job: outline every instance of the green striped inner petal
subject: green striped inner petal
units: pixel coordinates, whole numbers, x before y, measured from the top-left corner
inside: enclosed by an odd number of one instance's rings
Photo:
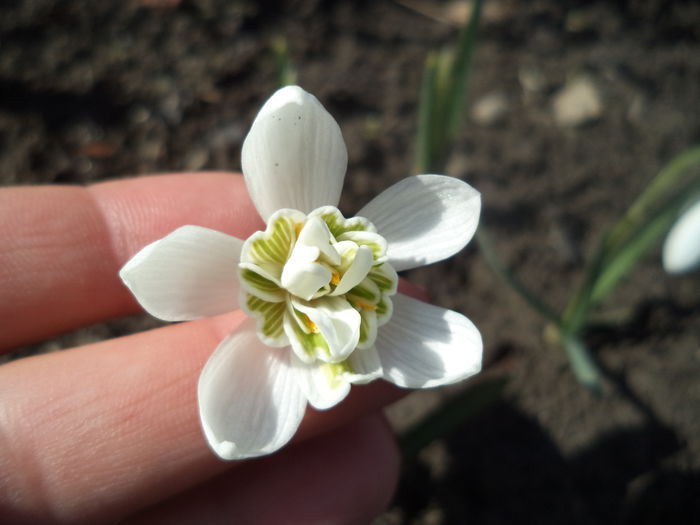
[[[247,292],[263,300],[271,302],[280,302],[285,300],[286,296],[286,292],[276,282],[261,274],[262,270],[253,264],[247,263],[241,263],[240,268],[240,272],[241,284]]]
[[[384,294],[381,300],[377,303],[375,312],[377,317],[377,326],[381,326],[387,322],[390,319],[393,312],[393,305],[391,299],[388,295]]]
[[[374,258],[375,264],[376,265],[386,262],[387,258],[386,254],[387,248],[386,240],[381,236],[379,234],[367,231],[350,231],[343,233],[337,237],[338,241],[349,240],[354,242],[359,245],[366,245],[372,250]]]
[[[392,296],[396,293],[398,281],[398,276],[395,270],[388,264],[384,263],[373,267],[369,272],[368,276],[378,287],[382,292]]]
[[[377,315],[375,310],[363,308],[359,308],[358,311],[360,314],[361,319],[360,328],[360,337],[357,349],[365,349],[370,347],[375,343],[377,332]]]
[[[353,304],[358,304],[368,306],[376,306],[382,298],[382,293],[378,286],[369,278],[365,278],[360,284],[350,290],[347,295],[347,299]]]
[[[251,294],[246,294],[246,300],[245,304],[247,312],[252,316],[258,320],[258,332],[266,338],[266,343],[272,346],[286,346],[289,342],[284,332],[284,319],[286,308],[285,302],[269,302],[259,298]]]
[[[334,207],[326,206],[313,211],[308,217],[318,216],[325,222],[333,236],[337,239],[341,235],[347,232],[356,231],[367,231],[372,232],[376,231],[373,225],[366,219],[362,217],[355,217],[348,219],[344,218],[340,211]]]
[[[297,223],[304,220],[303,214],[296,212],[287,214],[278,212],[278,216],[273,218],[264,232],[257,232],[250,237],[244,246],[242,262],[255,264],[277,279],[281,276],[284,265],[287,261],[296,240],[296,233]]]
[[[289,337],[293,346],[298,345],[305,355],[312,359],[320,355],[330,356],[331,352],[325,337],[319,332],[312,332],[306,326],[303,318],[304,314],[290,307],[293,313],[287,310],[288,321],[287,325],[292,328],[293,336]]]
[[[324,363],[319,365],[323,371],[326,379],[331,388],[335,389],[342,385],[341,377],[345,374],[353,374],[355,373],[348,359],[337,363]]]

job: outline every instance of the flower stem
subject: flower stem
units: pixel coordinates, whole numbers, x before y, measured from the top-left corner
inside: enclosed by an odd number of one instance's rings
[[[484,259],[493,272],[506,282],[530,307],[546,319],[559,328],[561,323],[559,315],[547,304],[526,287],[513,273],[502,264],[497,255],[489,236],[482,224],[477,231],[475,238]]]
[[[579,382],[598,395],[602,394],[602,385],[601,372],[584,343],[577,336],[563,334],[562,344],[566,352],[573,371]]]

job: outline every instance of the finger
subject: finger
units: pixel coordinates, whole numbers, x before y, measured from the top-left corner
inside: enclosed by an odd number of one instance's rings
[[[222,475],[191,491],[179,495],[127,522],[131,524],[180,524],[205,523],[213,525],[229,523],[265,525],[290,524],[308,525],[326,523],[368,523],[387,506],[396,486],[399,464],[398,451],[389,427],[380,415],[374,414],[288,449],[281,454],[246,464]]]
[[[243,318],[241,312],[204,320],[181,324],[62,352],[15,361],[0,367],[0,504],[19,520],[28,518],[72,522],[81,520],[93,523],[126,515],[186,489],[221,472],[232,464],[218,461],[206,445],[199,422],[196,399],[196,384],[201,369],[214,348]],[[382,406],[399,397],[398,390],[383,382],[375,382],[367,386],[354,388],[351,396],[335,409],[327,412],[308,411],[296,438],[305,439]]]
[[[88,188],[76,187],[9,188],[0,191],[0,302],[0,349],[6,349],[95,322],[140,311],[138,305],[118,278],[118,270],[138,250],[185,224],[201,225],[244,238],[263,225],[248,196],[242,177],[232,174],[190,174],[156,176],[102,183]]]

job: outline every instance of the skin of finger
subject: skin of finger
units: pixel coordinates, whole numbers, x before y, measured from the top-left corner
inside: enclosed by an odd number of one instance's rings
[[[180,324],[61,352],[19,360],[0,367],[0,510],[22,522],[30,518],[60,523],[111,521],[187,489],[235,465],[217,460],[205,443],[199,423],[196,395],[197,378],[206,360],[220,341],[244,319],[241,312],[204,320]],[[354,389],[349,398],[333,410],[321,412],[309,409],[295,439],[302,440],[319,434],[387,404],[401,396],[403,392],[381,380]]]
[[[129,525],[141,525],[206,523],[212,525],[228,523],[264,525],[367,524],[387,507],[396,486],[400,462],[395,440],[382,415],[372,414],[333,431],[291,447],[273,456],[245,464],[235,470],[219,476],[197,488],[177,496],[131,520],[125,520]]]
[[[118,271],[125,262],[140,249],[185,224],[201,225],[244,238],[264,226],[248,196],[243,179],[240,175],[220,173],[200,173],[142,177],[98,184],[87,188],[66,186],[8,188],[0,190],[0,290],[0,350],[8,349],[102,320],[138,312],[139,306],[118,278]]]

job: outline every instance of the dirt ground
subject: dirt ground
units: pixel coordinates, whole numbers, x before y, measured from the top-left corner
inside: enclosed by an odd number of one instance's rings
[[[411,173],[418,90],[426,51],[452,41],[463,2],[411,1],[319,1],[129,0],[114,2],[16,0],[0,5],[0,184],[86,183],[133,174],[193,170],[238,170],[240,144],[259,105],[276,87],[270,44],[275,37],[286,36],[301,85],[318,96],[339,122],[349,149],[348,177],[341,208],[350,214],[384,188]],[[658,251],[648,257],[612,297],[587,339],[610,379],[601,398],[578,386],[561,351],[542,342],[544,323],[492,274],[473,246],[452,260],[410,273],[408,278],[429,287],[437,303],[463,312],[483,330],[487,369],[477,383],[505,376],[509,384],[502,399],[466,422],[452,435],[427,447],[406,469],[393,507],[379,520],[385,524],[492,523],[690,523],[700,512],[700,284],[697,275],[671,279],[661,271]],[[483,224],[489,228],[501,259],[536,291],[561,308],[580,279],[587,254],[665,162],[700,140],[700,3],[689,1],[487,1],[469,95],[467,122],[449,171],[480,189],[484,198]],[[102,325],[21,351],[19,355],[87,342],[151,326],[152,320],[128,319]],[[455,390],[418,392],[389,411],[396,429],[405,429]]]

